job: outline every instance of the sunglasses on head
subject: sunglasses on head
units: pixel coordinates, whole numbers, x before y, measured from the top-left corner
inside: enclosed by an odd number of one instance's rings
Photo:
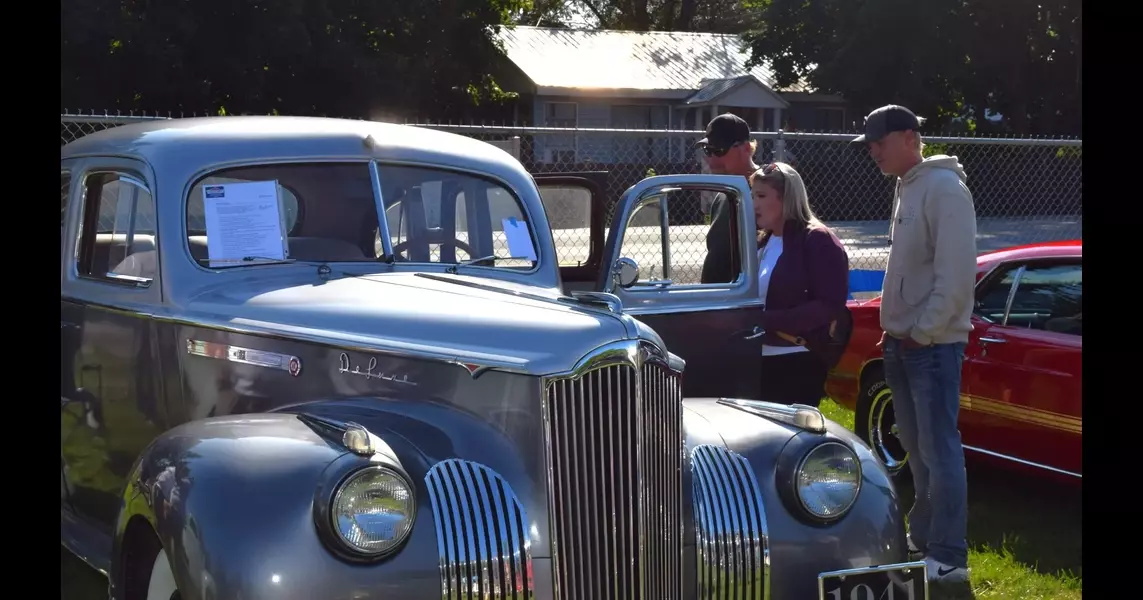
[[[781,171],[777,163],[769,163],[764,165],[761,169],[763,175],[768,175],[772,173],[777,172],[781,174]]]
[[[723,157],[732,149],[742,144],[742,142],[737,142],[726,148],[718,148],[707,145],[702,146],[702,150],[707,157]]]

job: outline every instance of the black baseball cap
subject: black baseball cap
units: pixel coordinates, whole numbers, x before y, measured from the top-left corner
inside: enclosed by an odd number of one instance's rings
[[[706,131],[706,136],[697,142],[696,146],[709,146],[722,149],[728,149],[736,143],[746,142],[750,140],[750,129],[746,121],[731,113],[726,113],[716,117],[709,122]]]
[[[898,105],[887,105],[876,109],[865,117],[865,133],[853,139],[850,143],[861,143],[877,141],[883,138],[890,133],[897,131],[919,130],[921,124],[923,120],[919,118],[908,108]]]

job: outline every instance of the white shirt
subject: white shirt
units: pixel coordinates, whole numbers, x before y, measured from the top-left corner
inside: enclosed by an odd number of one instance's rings
[[[765,307],[770,277],[783,250],[783,244],[781,236],[771,235],[766,245],[758,251],[759,266],[758,275],[758,289],[759,297]],[[769,356],[807,351],[804,346],[797,345],[788,347],[782,346],[764,345],[762,349],[763,356]]]

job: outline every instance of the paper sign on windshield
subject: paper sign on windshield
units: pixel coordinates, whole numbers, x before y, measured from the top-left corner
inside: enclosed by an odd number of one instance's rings
[[[207,185],[203,187],[205,220],[207,229],[208,256],[212,267],[240,264],[245,258],[282,260],[286,258],[288,250],[286,242],[285,225],[277,181],[259,181],[253,182]]]
[[[537,258],[528,227],[526,223],[518,220],[514,217],[509,217],[502,220],[503,229],[509,248],[510,255],[515,258],[526,258],[534,262]]]

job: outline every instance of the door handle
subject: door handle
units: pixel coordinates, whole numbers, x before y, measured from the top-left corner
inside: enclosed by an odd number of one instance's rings
[[[1002,338],[988,337],[980,337],[979,340],[982,343],[988,344],[989,343],[998,343],[1002,344],[1007,342],[1007,340]]]

